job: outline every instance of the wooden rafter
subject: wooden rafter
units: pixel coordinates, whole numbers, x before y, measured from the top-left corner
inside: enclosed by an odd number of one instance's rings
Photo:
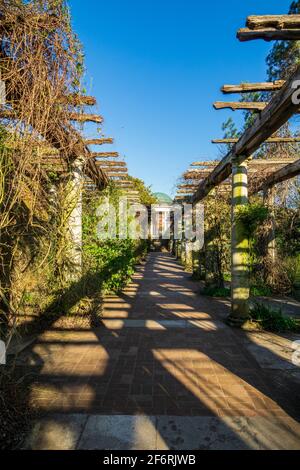
[[[68,116],[71,121],[82,122],[89,122],[102,123],[103,121],[103,117],[95,114],[91,114],[77,113],[73,112],[75,113],[68,113]],[[1,109],[0,112],[0,118],[5,119],[18,119],[18,115],[16,111],[12,110],[5,109]]]
[[[194,196],[193,201],[196,202],[204,198],[209,193],[211,189],[219,184],[231,175],[231,167],[232,159],[237,159],[242,162],[255,152],[264,141],[271,136],[284,124],[288,121],[290,117],[298,111],[299,105],[294,103],[292,99],[295,90],[292,85],[296,80],[300,80],[300,67],[299,65],[294,74],[288,79],[283,87],[275,94],[266,108],[259,115],[251,127],[247,129],[239,140],[205,180],[201,182]]]
[[[119,157],[119,153],[117,152],[91,152],[91,156],[94,158],[117,158]]]
[[[273,186],[279,183],[295,177],[300,174],[300,158],[292,163],[289,164],[277,170],[271,174],[267,176],[267,178],[261,180],[260,184],[256,185],[254,190],[250,193],[254,194],[262,190]]]
[[[94,139],[86,139],[85,141],[85,145],[97,145],[112,144],[114,143],[114,139],[112,138],[96,138]]]
[[[100,160],[96,160],[97,162],[97,164],[101,165],[103,167],[126,167],[126,162],[120,161],[114,161]]]
[[[224,86],[220,89],[224,94],[241,93],[245,93],[261,91],[276,91],[280,90],[285,83],[285,81],[283,80],[276,80],[278,81],[270,82],[248,83],[242,83],[238,85],[222,85]]]
[[[247,17],[246,25],[249,29],[253,30],[257,30],[263,28],[269,27],[281,30],[282,29],[300,29],[300,15],[294,15],[252,15]]]
[[[279,30],[275,28],[266,28],[257,30],[253,30],[249,28],[241,28],[237,33],[237,38],[242,42],[244,42],[258,39],[262,39],[266,41],[279,40],[300,40],[300,26],[299,29],[283,29]]]
[[[59,99],[58,102],[62,104],[68,104],[74,106],[92,106],[96,105],[96,100],[94,97],[74,94],[70,94]]]
[[[298,143],[300,142],[300,138],[298,137],[273,137],[266,139],[265,143],[277,143],[275,144],[282,143]],[[215,139],[211,141],[214,144],[232,144],[238,142],[239,138],[227,138],[225,139]]]
[[[69,119],[73,121],[84,123],[86,122],[103,123],[103,117],[95,114],[74,113],[73,113],[69,113]]]
[[[243,110],[256,111],[261,111],[266,108],[266,107],[268,103],[262,102],[216,102],[212,105],[216,110],[223,109],[230,109],[234,111],[237,110]]]

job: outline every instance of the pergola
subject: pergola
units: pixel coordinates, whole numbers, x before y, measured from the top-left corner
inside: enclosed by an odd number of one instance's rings
[[[232,309],[229,322],[234,325],[242,325],[248,317],[250,295],[248,269],[248,242],[242,229],[242,224],[238,217],[239,210],[248,204],[248,195],[261,191],[268,192],[276,184],[299,175],[300,171],[300,159],[281,158],[283,159],[255,158],[255,153],[262,144],[297,144],[300,140],[296,137],[278,137],[276,133],[293,115],[299,113],[299,102],[295,97],[295,93],[299,87],[300,73],[299,65],[293,74],[285,81],[240,84],[236,85],[224,85],[221,90],[224,94],[235,93],[248,93],[254,91],[267,91],[273,93],[270,102],[218,102],[214,104],[215,109],[247,110],[257,113],[254,123],[237,139],[219,139],[212,142],[220,144],[233,144],[225,157],[219,161],[211,162],[195,162],[183,176],[184,183],[179,184],[176,201],[190,201],[196,204],[211,194],[214,189],[221,187],[226,191],[230,184],[231,192],[232,218],[231,222],[232,230],[231,242],[232,262]],[[239,30],[237,35],[240,41],[246,41],[255,39],[274,40],[300,40],[300,15],[275,15],[271,16],[252,16],[247,19],[247,28]]]

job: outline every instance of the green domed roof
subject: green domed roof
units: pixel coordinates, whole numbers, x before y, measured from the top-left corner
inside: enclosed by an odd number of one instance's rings
[[[165,193],[157,192],[158,193],[154,193],[154,197],[161,203],[172,204],[173,201],[172,201],[171,197],[170,197],[166,194]]]

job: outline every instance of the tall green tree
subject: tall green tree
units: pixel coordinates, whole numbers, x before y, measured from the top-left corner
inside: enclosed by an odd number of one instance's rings
[[[267,64],[268,68],[267,72],[268,76],[268,79],[272,81],[280,79],[286,79],[295,69],[300,63],[300,41],[277,41],[274,45],[269,54],[267,58]],[[300,14],[300,0],[296,1],[293,1],[290,7],[289,14]]]

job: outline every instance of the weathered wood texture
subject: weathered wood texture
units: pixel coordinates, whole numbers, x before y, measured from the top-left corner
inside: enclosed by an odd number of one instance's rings
[[[299,105],[294,103],[292,99],[295,90],[292,86],[295,80],[300,80],[300,65],[295,72],[281,89],[273,97],[268,105],[257,117],[253,125],[245,131],[243,135],[239,140],[205,180],[200,183],[199,187],[194,196],[193,201],[196,202],[204,198],[209,193],[211,189],[219,184],[231,175],[231,166],[232,158],[239,157],[239,161],[243,161],[253,154],[265,140],[273,135],[298,109]]]
[[[125,167],[127,166],[126,162],[120,161],[114,161],[100,160],[96,160],[98,164],[104,167]]]
[[[112,144],[114,143],[114,139],[112,138],[96,138],[94,139],[86,139],[85,141],[85,145],[97,145]]]
[[[216,110],[223,109],[230,109],[234,111],[237,110],[261,111],[266,107],[268,103],[262,102],[215,102],[213,105]]]
[[[69,113],[69,119],[73,121],[84,123],[86,122],[90,122],[99,123],[99,124],[103,123],[103,117],[95,114],[74,113]]]
[[[103,158],[117,158],[119,157],[119,153],[117,152],[92,152],[91,154],[93,158],[98,158],[96,157]]]
[[[273,137],[266,139],[265,143],[298,143],[300,142],[300,138],[298,137]],[[214,144],[229,144],[238,142],[239,138],[227,138],[225,139],[215,139],[211,141]]]
[[[237,38],[242,42],[244,42],[258,39],[262,39],[266,41],[279,40],[300,40],[300,29],[283,29],[279,30],[274,28],[269,28],[254,30],[247,28],[241,28],[237,33]]]
[[[64,104],[75,106],[92,106],[96,105],[96,100],[94,97],[74,94],[71,94],[66,96],[62,97],[58,100],[59,103]]]
[[[260,91],[276,91],[280,90],[285,83],[285,81],[283,80],[276,80],[278,81],[270,82],[248,83],[242,83],[238,85],[222,85],[224,86],[220,89],[224,94],[241,93],[246,93]]]
[[[254,15],[248,16],[246,23],[246,25],[249,29],[254,30],[265,28],[273,28],[281,30],[282,29],[300,29],[300,15],[294,14],[296,15],[262,15],[264,16]]]
[[[290,179],[300,174],[300,159],[279,169],[271,174],[264,180],[259,184],[255,186],[255,190],[251,191],[252,194],[256,193],[267,188],[269,188],[279,183]]]

